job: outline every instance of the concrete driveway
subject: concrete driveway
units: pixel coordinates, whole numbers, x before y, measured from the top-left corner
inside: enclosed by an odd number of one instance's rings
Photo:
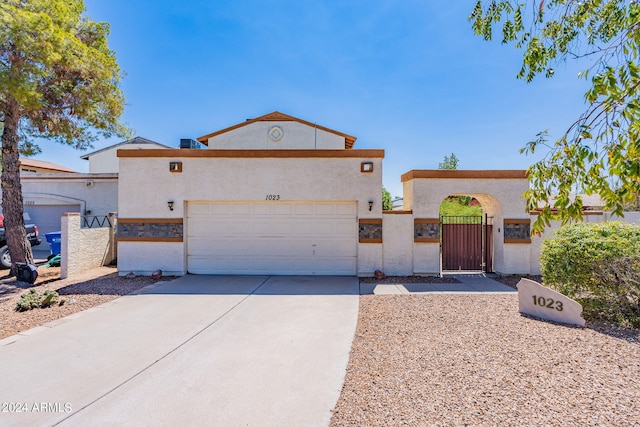
[[[64,319],[31,331],[25,336],[7,338],[0,343],[0,425],[53,425],[76,426],[107,425],[204,425],[245,426],[259,425],[326,426],[341,389],[357,321],[358,303],[358,281],[356,277],[208,276],[185,276]]]

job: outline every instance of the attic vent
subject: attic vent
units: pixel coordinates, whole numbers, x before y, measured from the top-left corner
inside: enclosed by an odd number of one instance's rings
[[[202,145],[198,142],[192,139],[180,139],[180,149],[200,149]]]

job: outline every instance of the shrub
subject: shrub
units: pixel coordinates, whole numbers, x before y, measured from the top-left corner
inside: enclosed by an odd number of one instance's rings
[[[59,294],[53,290],[46,290],[43,292],[39,292],[34,289],[30,289],[30,291],[22,294],[16,304],[16,311],[21,311],[19,312],[30,310],[34,308],[46,308],[51,306],[58,302]],[[62,305],[64,300],[59,303]]]
[[[543,279],[545,284],[574,299],[582,304],[585,318],[611,321],[625,326],[640,327],[640,226],[616,222],[605,222],[596,224],[581,223],[563,227],[556,231],[553,238],[543,241],[540,259]]]

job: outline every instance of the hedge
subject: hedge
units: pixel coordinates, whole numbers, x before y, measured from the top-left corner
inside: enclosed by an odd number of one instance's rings
[[[553,238],[545,240],[542,245],[540,260],[544,284],[582,303],[584,319],[597,319],[609,321],[625,326],[640,327],[640,226],[617,222],[604,222],[602,223],[580,223],[563,227],[555,232]]]

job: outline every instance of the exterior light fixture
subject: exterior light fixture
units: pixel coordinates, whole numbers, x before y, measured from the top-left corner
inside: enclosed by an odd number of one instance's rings
[[[170,211],[173,211],[174,201],[168,201],[167,204]]]
[[[374,202],[373,200],[370,200],[368,201],[369,211],[372,211],[372,209]]]
[[[373,162],[362,162],[361,165],[361,172],[364,173],[369,173],[373,172]]]
[[[177,173],[181,173],[182,171],[182,162],[170,162],[169,164],[169,168],[170,172]]]

